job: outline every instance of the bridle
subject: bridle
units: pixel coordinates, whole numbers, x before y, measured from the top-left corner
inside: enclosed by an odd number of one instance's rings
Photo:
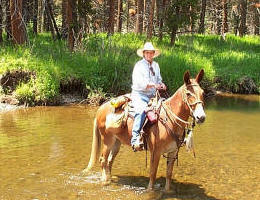
[[[182,98],[183,102],[187,105],[190,111],[190,116],[194,117],[194,110],[191,108],[194,106],[201,103],[204,107],[204,103],[203,101],[199,99],[199,97],[187,89],[187,87],[192,86],[192,87],[196,86],[200,87],[199,84],[188,84],[190,85],[186,85],[182,90]],[[191,103],[190,104],[188,100],[190,96],[195,98],[195,101]]]
[[[179,126],[182,128],[183,128],[177,121],[177,120],[185,124],[185,128],[188,128],[189,126],[193,126],[194,122],[194,112],[192,108],[194,106],[201,103],[203,106],[204,102],[201,100],[200,100],[198,96],[193,93],[189,90],[188,91],[187,87],[192,86],[192,87],[196,86],[200,87],[199,84],[191,84],[183,86],[181,93],[182,93],[182,101],[188,106],[190,113],[190,115],[193,119],[193,121],[191,122],[184,120],[179,117],[173,112],[171,110],[169,106],[164,102],[162,102],[162,106],[164,109],[167,115],[172,117],[174,122]],[[195,101],[191,103],[190,104],[188,100],[190,96],[195,98]]]

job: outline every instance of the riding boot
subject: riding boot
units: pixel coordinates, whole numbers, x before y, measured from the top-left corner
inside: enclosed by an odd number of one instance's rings
[[[133,126],[132,133],[131,145],[134,150],[134,151],[143,150],[143,141],[139,140],[141,139],[140,132],[141,129],[145,120],[146,115],[145,112],[141,112],[143,113],[137,113],[135,114]]]

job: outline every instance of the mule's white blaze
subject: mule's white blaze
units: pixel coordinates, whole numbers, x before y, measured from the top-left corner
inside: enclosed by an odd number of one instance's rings
[[[193,115],[197,123],[201,123],[204,122],[204,121],[206,117],[206,115],[204,111],[203,107],[201,103],[197,104],[195,109],[193,113]]]

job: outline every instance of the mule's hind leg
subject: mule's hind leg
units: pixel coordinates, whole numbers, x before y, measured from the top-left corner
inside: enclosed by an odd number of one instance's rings
[[[106,135],[105,137],[104,135],[104,140],[102,154],[100,158],[100,160],[102,171],[102,181],[105,185],[106,184],[110,183],[111,180],[109,179],[111,178],[110,173],[108,162],[108,158],[111,150],[113,149],[113,145],[115,144],[116,138],[115,138],[111,136]]]
[[[166,178],[165,190],[168,191],[170,190],[170,186],[172,177],[172,173],[175,160],[176,160],[177,152],[177,151],[175,152],[171,152],[167,154],[167,163]]]
[[[110,152],[108,159],[108,165],[110,176],[111,174],[112,166],[115,158],[117,155],[120,149],[121,143],[117,138]]]

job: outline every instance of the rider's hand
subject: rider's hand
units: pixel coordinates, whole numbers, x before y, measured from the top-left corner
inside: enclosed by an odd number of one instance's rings
[[[166,85],[163,83],[159,84],[161,85],[161,90],[162,90],[166,91],[167,89]]]
[[[166,90],[167,89],[164,83],[159,84],[149,83],[148,85],[147,83],[147,88],[156,88],[158,90]]]
[[[160,83],[162,84],[156,84],[155,87],[157,90],[166,90],[166,87],[164,83]]]
[[[152,83],[149,83],[149,85],[148,83],[146,87],[147,89],[156,87],[156,84]]]

